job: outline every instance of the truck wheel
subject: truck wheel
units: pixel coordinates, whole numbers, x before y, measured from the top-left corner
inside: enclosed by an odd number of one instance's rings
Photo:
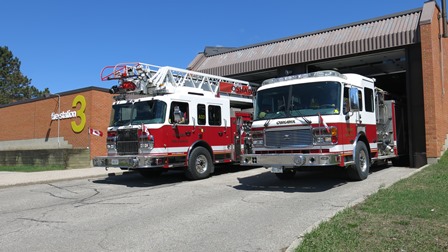
[[[210,175],[213,165],[210,152],[203,147],[196,147],[191,153],[191,154],[188,161],[188,167],[185,174],[188,179],[195,180],[207,178]]]
[[[286,169],[282,172],[284,173],[275,173],[275,175],[276,175],[278,179],[283,180],[288,180],[294,178],[294,177],[296,173],[297,172],[293,169]]]
[[[354,160],[355,164],[349,167],[348,170],[348,175],[350,179],[354,180],[359,181],[363,180],[367,178],[369,174],[370,163],[369,154],[366,145],[361,141],[357,143],[355,150]]]

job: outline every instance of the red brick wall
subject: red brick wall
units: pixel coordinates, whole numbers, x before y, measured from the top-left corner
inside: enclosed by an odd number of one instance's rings
[[[104,133],[103,137],[91,136],[90,138],[91,158],[101,155],[103,156],[107,154],[106,149],[107,126],[109,125],[113,99],[113,95],[103,93],[98,91],[92,92],[92,97],[90,109],[90,114],[93,115],[89,117],[90,126],[91,128],[100,130]]]
[[[428,158],[439,158],[444,150],[445,139],[448,133],[448,129],[447,125],[448,121],[448,71],[448,38],[442,38],[443,49],[441,51],[439,36],[442,32],[441,23],[438,18],[440,12],[438,8],[435,8],[431,23],[423,24],[420,27],[422,55],[423,88],[424,94],[425,125],[426,137],[426,153]],[[441,73],[443,62],[443,74]]]
[[[59,136],[61,137],[75,148],[91,148],[91,157],[99,155],[106,155],[106,132],[109,121],[113,98],[109,93],[92,88],[88,88],[82,90],[63,93],[60,94],[60,112],[77,111],[78,117],[59,120]],[[0,108],[0,128],[2,129],[0,135],[0,141],[38,139],[57,138],[58,134],[58,120],[51,120],[51,112],[58,113],[58,97],[54,95],[48,98],[33,100],[29,102],[15,104]],[[81,128],[83,121],[79,116],[82,108],[81,103],[77,103],[73,106],[74,101],[77,96],[85,97],[85,125]],[[87,133],[89,127],[100,130],[104,133],[103,137],[91,136]],[[74,128],[79,127],[80,132],[75,132]]]

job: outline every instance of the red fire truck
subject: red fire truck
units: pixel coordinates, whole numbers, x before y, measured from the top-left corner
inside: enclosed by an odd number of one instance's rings
[[[249,153],[242,155],[242,164],[247,165],[270,167],[272,172],[276,174],[278,178],[285,179],[293,177],[297,170],[331,166],[347,168],[349,177],[354,180],[362,180],[367,178],[371,164],[391,160],[397,157],[397,140],[395,114],[395,101],[387,99],[387,93],[374,85],[375,80],[356,74],[344,74],[334,71],[320,71],[309,73],[271,79],[264,81],[258,89],[255,103],[254,120],[251,127],[251,134],[246,136],[246,140],[251,147]]]
[[[135,170],[144,176],[153,176],[169,169],[183,169],[189,179],[204,179],[214,172],[215,165],[238,163],[244,147],[243,138],[245,136],[244,129],[248,129],[252,119],[253,103],[253,94],[255,87],[244,81],[180,69],[172,67],[162,67],[141,63],[127,63],[105,67],[101,74],[101,80],[118,80],[118,85],[111,87],[110,92],[117,94],[113,103],[110,125],[107,130],[107,156],[101,156],[93,158],[93,166],[98,167],[114,167],[126,170]]]

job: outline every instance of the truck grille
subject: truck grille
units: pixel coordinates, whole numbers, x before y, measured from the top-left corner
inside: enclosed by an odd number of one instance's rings
[[[309,146],[313,144],[313,140],[312,131],[309,129],[292,129],[290,130],[265,131],[265,135],[266,139],[265,143],[266,147],[272,147],[276,148],[285,147],[304,147]]]
[[[117,151],[119,155],[134,155],[138,154],[138,150],[139,146],[138,140],[137,129],[125,129],[123,130],[118,130],[117,147]]]

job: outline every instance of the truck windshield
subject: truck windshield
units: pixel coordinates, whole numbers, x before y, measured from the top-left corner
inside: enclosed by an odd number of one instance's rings
[[[148,124],[153,124],[162,123],[165,121],[166,111],[167,106],[165,102],[157,100],[153,100],[149,101],[145,101],[133,103],[117,104],[113,105],[110,126],[138,125],[143,123]]]
[[[341,92],[341,83],[337,82],[313,82],[315,83],[298,84],[278,87],[262,90],[257,92],[255,107],[255,120],[260,120],[292,117],[315,116],[319,114],[326,115],[330,115],[339,114],[341,110],[341,101],[342,97]]]

